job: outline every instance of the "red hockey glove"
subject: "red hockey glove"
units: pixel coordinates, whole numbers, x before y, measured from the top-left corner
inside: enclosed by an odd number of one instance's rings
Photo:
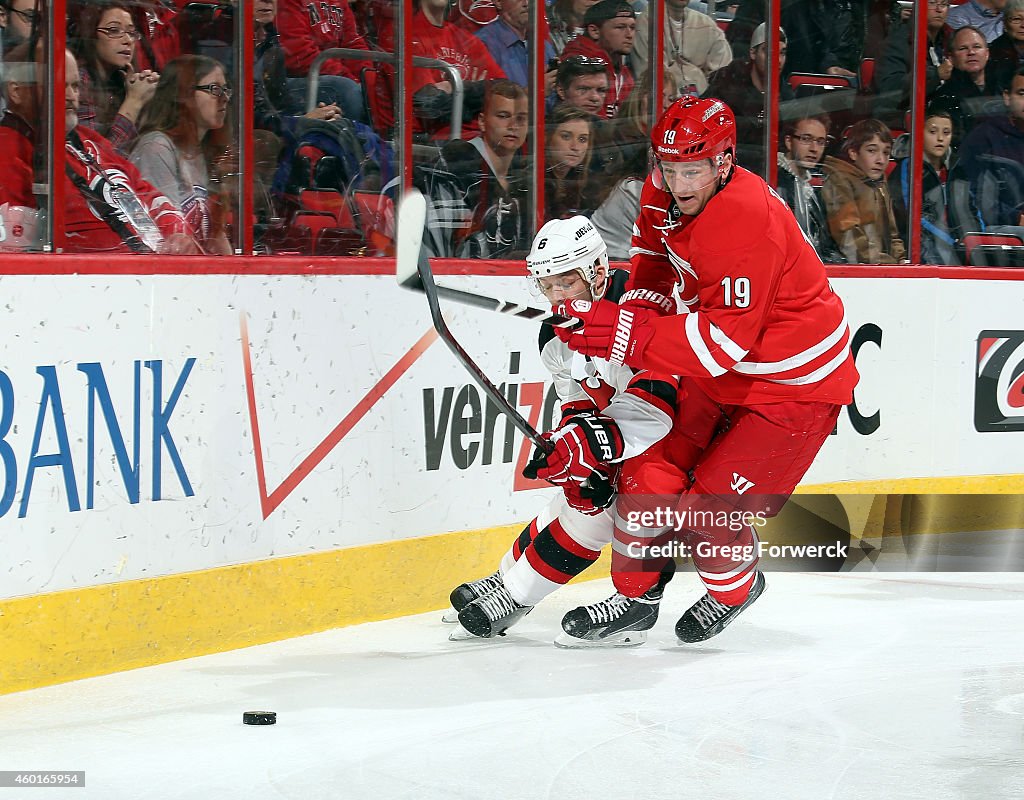
[[[603,300],[594,302],[576,300],[559,305],[557,313],[582,320],[583,326],[572,330],[567,342],[570,349],[583,354],[603,358],[612,363],[640,367],[642,353],[653,335],[648,323],[660,315],[648,309],[622,307],[610,301]]]
[[[633,289],[624,293],[618,300],[619,305],[631,309],[647,309],[653,311],[659,316],[668,316],[676,314],[678,310],[676,302],[672,299],[658,292],[647,289]]]
[[[598,414],[584,412],[574,415],[565,426],[542,435],[556,446],[549,455],[538,451],[524,469],[524,476],[531,479],[539,478],[558,485],[570,482],[582,483],[590,478],[592,474],[606,475],[608,471],[607,465],[621,457],[624,450],[624,442],[617,424],[611,418]]]
[[[585,485],[572,482],[563,484],[562,489],[568,505],[577,511],[588,516],[596,516],[600,514],[613,503],[616,495],[613,476],[594,474]]]
[[[559,424],[559,428],[564,426],[575,416],[581,413],[593,413],[599,410],[595,404],[589,400],[582,400],[578,401],[572,401],[564,403],[561,408],[561,418]]]

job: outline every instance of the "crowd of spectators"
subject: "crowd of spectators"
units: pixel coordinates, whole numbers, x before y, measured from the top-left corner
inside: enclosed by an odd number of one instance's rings
[[[0,137],[10,156],[0,188],[0,249],[31,249],[41,241],[50,173],[66,181],[65,248],[73,252],[102,251],[228,254],[240,247],[238,118],[242,93],[233,83],[236,72],[253,81],[254,105],[245,115],[253,125],[255,206],[251,220],[260,253],[387,254],[393,246],[394,148],[398,83],[412,96],[413,180],[431,199],[427,246],[433,256],[518,257],[527,249],[534,220],[586,214],[604,234],[613,258],[625,259],[649,159],[650,116],[685,94],[723,99],[737,115],[738,165],[766,176],[772,166],[777,188],[825,262],[896,263],[906,261],[911,229],[920,228],[924,263],[955,264],[965,260],[964,238],[975,232],[1021,235],[1024,226],[1024,0],[921,0],[928,4],[925,61],[914,65],[911,4],[885,0],[782,0],[778,40],[778,153],[767,153],[766,102],[770,54],[763,0],[718,3],[712,11],[695,0],[664,0],[662,90],[652,110],[649,8],[644,0],[557,0],[546,8],[546,30],[533,33],[528,0],[413,0],[412,56],[444,63],[396,73],[393,55],[397,35],[393,0],[253,0],[255,64],[238,70],[238,0],[67,0],[68,81],[66,170],[45,164],[44,87],[46,0],[0,0]],[[909,112],[915,75],[925,72],[924,176],[910,174]],[[531,123],[528,98],[531,41],[543,42],[544,129]],[[543,160],[542,197],[533,197],[531,151]],[[914,181],[922,182],[920,221],[908,219]],[[323,55],[332,48],[347,48],[351,56]]]

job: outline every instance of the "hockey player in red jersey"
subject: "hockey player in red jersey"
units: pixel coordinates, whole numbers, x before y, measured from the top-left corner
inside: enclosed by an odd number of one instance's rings
[[[632,238],[630,290],[660,297],[675,293],[688,313],[667,313],[650,302],[568,301],[557,311],[581,319],[581,326],[561,334],[574,352],[618,364],[681,376],[679,411],[671,434],[630,464],[629,474],[620,477],[612,576],[618,591],[610,600],[579,610],[582,618],[628,612],[628,598],[639,598],[658,580],[663,556],[647,548],[672,536],[688,551],[708,592],[677,622],[676,633],[682,642],[702,641],[718,633],[761,594],[766,582],[757,567],[758,543],[754,526],[721,524],[741,511],[773,516],[792,492],[833,430],[842,405],[849,403],[858,377],[849,348],[849,331],[842,302],[829,285],[824,267],[787,206],[762,179],[734,164],[736,141],[734,113],[719,100],[684,97],[669,107],[651,134],[655,165],[641,192],[641,210]],[[656,518],[646,525],[628,524],[655,499],[668,500],[677,512],[713,511],[674,531]]]
[[[478,638],[499,635],[525,615],[535,604],[593,563],[612,538],[614,525],[612,510],[615,479],[623,464],[645,452],[670,431],[675,410],[677,380],[673,376],[632,369],[572,353],[546,324],[539,339],[542,362],[551,373],[563,414],[558,427],[544,436],[556,445],[552,455],[527,465],[528,477],[543,469],[543,476],[562,490],[524,530],[501,561],[499,570],[483,579],[458,586],[450,596],[463,629]],[[606,245],[590,221],[583,216],[547,222],[537,234],[526,262],[531,276],[552,305],[572,299],[618,301],[623,294],[627,275],[620,271],[609,273]],[[663,588],[671,576],[672,564],[663,578],[657,575],[632,613],[613,628],[594,631],[590,637],[562,635],[555,643],[566,647],[642,644],[657,618]]]

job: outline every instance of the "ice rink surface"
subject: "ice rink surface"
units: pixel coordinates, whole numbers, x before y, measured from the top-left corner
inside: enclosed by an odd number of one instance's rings
[[[637,649],[561,651],[550,644],[562,614],[576,604],[601,599],[611,591],[608,579],[567,588],[549,599],[502,640],[452,643],[438,613],[369,624],[242,650],[0,697],[0,770],[86,770],[85,788],[0,788],[0,799],[131,800],[138,798],[352,800],[575,800],[693,798],[700,800],[1024,799],[1024,575],[1009,573],[911,574],[769,574],[766,594],[720,636],[701,646],[678,646],[672,633],[675,620],[702,592],[693,573],[681,573],[669,587],[661,618],[648,643]],[[243,726],[243,710],[276,710],[274,727]]]

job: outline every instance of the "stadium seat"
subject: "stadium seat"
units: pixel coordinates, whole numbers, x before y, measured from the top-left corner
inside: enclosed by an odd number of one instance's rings
[[[292,227],[306,228],[310,231],[312,240],[315,240],[321,230],[337,226],[335,216],[329,212],[321,212],[300,210],[296,215],[292,222]]]
[[[314,251],[316,255],[340,257],[362,255],[365,248],[365,241],[359,230],[333,227],[327,227],[318,231],[315,238]]]
[[[861,92],[865,93],[873,91],[873,83],[875,68],[875,58],[866,57],[862,59],[859,69],[859,87]]]
[[[798,97],[811,95],[831,91],[851,88],[851,83],[849,79],[843,76],[825,74],[794,72],[788,78],[790,87]]]
[[[329,213],[333,217],[335,225],[346,228],[354,226],[354,221],[350,206],[344,195],[335,189],[303,189],[299,194],[299,203],[301,211],[324,212]]]
[[[1024,240],[1019,235],[983,232],[971,232],[965,234],[962,241],[965,253],[965,263],[975,266],[1021,266],[1024,254]]]

